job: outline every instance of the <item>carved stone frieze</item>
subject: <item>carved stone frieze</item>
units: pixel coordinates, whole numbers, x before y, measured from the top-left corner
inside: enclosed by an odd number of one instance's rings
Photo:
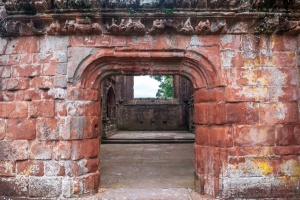
[[[116,35],[143,35],[146,33],[146,29],[144,24],[142,24],[140,20],[132,20],[130,17],[128,20],[122,19],[119,25],[116,24],[114,19],[112,19],[112,24],[110,25],[106,24],[107,32],[107,34]]]
[[[100,34],[102,33],[102,29],[99,23],[93,23],[91,19],[87,17],[85,18],[76,18],[76,20],[66,20],[66,21],[62,27],[60,23],[58,20],[53,21],[49,26],[46,31],[48,35],[57,35],[61,34],[65,35],[80,34],[84,35],[93,34]]]
[[[191,26],[191,21],[189,17],[185,23],[183,23],[183,22],[179,25],[178,30],[179,33],[187,35],[191,35],[194,34],[194,29],[192,25]]]
[[[175,32],[175,34],[178,30],[178,25],[175,20],[171,19],[157,19],[153,21],[153,23],[152,27],[149,32],[152,35],[166,33]]]
[[[25,23],[18,21],[2,21],[0,25],[0,35],[3,36],[30,36],[35,35],[37,36],[44,35],[44,32],[45,31],[36,29],[32,20],[30,22],[26,23]]]
[[[255,33],[264,34],[271,34],[277,31],[277,27],[279,26],[279,17],[275,16],[276,17],[265,17],[261,19],[258,20],[255,29]]]
[[[212,26],[209,20],[207,20],[204,22],[200,21],[198,25],[195,28],[195,33],[199,35],[217,34],[222,34],[227,33],[227,25],[225,20],[215,22]]]

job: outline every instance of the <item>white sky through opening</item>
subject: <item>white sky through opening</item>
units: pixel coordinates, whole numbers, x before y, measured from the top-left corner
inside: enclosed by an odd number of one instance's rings
[[[148,75],[144,76],[134,76],[134,98],[148,98],[146,97],[154,98],[156,97],[156,93],[159,87],[159,82],[152,78]]]

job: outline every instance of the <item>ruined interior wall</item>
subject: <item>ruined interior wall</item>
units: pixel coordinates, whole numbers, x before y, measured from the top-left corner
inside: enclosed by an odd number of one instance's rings
[[[1,91],[0,112],[0,196],[33,197],[72,197],[83,194],[96,192],[99,185],[99,117],[100,113],[99,92],[96,88],[83,88],[79,85],[73,85],[70,78],[75,68],[89,55],[101,52],[106,55],[113,55],[115,49],[126,47],[130,49],[175,50],[191,50],[202,53],[216,66],[220,65],[217,72],[224,82],[216,87],[196,88],[194,99],[195,103],[194,120],[196,127],[195,162],[197,190],[203,193],[224,198],[251,198],[274,197],[282,198],[299,196],[300,143],[299,136],[299,37],[292,36],[236,35],[187,36],[167,35],[135,37],[111,36],[57,36],[0,38]]]
[[[145,98],[146,99],[136,99],[130,100],[124,105],[120,105],[120,118],[118,118],[118,130],[139,130],[143,131],[174,130],[188,130],[187,113],[187,108],[186,104],[177,99],[170,100]]]

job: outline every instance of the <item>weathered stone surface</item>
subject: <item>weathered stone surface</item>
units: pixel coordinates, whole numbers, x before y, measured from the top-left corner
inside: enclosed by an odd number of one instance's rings
[[[28,195],[28,178],[24,177],[5,178],[0,177],[0,185],[1,189],[0,192],[0,196],[12,196],[23,197]]]
[[[16,174],[16,163],[11,161],[0,161],[0,175],[4,177],[6,177],[15,176]]]
[[[95,157],[98,155],[99,151],[99,140],[97,139],[91,139],[89,140],[73,141],[72,144],[71,159],[74,160],[78,160],[84,158],[90,158]]]
[[[0,155],[0,160],[24,160],[28,159],[28,147],[29,145],[27,140],[20,140],[8,141],[0,140],[0,148],[2,151],[2,153]]]
[[[14,140],[20,140],[25,139],[29,140],[37,138],[36,137],[36,120],[34,119],[27,119],[22,118],[18,119],[9,119],[8,122],[7,135],[7,139]]]
[[[58,197],[61,193],[61,180],[60,178],[46,177],[33,177],[29,179],[29,186],[28,188],[30,197]]]
[[[239,126],[234,126],[234,142],[235,146],[247,147],[248,146],[274,146],[275,144],[275,127],[273,126],[257,126],[241,125],[237,125]]]
[[[55,113],[55,102],[51,100],[47,100],[43,101],[34,101],[30,102],[29,107],[29,116],[32,117],[54,117]]]
[[[0,38],[0,183],[0,196],[48,198],[74,197],[78,195],[97,192],[99,184],[99,137],[105,128],[115,131],[120,122],[131,119],[130,128],[136,123],[141,127],[155,126],[161,118],[161,129],[169,127],[170,123],[184,127],[188,117],[194,121],[196,130],[195,163],[197,190],[202,193],[212,195],[216,198],[298,198],[299,176],[299,72],[299,20],[296,13],[300,7],[296,1],[291,1],[285,6],[278,1],[202,1],[154,1],[149,4],[145,1],[128,2],[106,1],[104,10],[98,10],[101,17],[91,17],[97,12],[85,6],[89,19],[78,18],[78,5],[55,4],[47,8],[38,1],[32,4],[33,13],[28,17],[24,8],[8,5],[10,17],[0,22],[1,34],[22,35],[27,37]],[[174,89],[177,102],[183,103],[171,111],[155,104],[155,112],[141,104],[137,106],[137,100],[130,104],[133,94],[129,79],[121,81],[113,75],[141,75],[146,74],[181,75],[191,80],[191,88],[180,79],[178,90]],[[106,96],[110,87],[115,89],[115,111],[108,109]],[[150,16],[139,11],[153,5],[157,6]],[[103,26],[103,35],[99,35],[99,23],[108,25],[108,32]],[[121,13],[116,8],[125,8],[138,13]],[[115,12],[116,22],[111,23],[110,13]],[[28,36],[43,34],[46,26],[48,35],[39,37]],[[266,12],[268,17],[260,17],[256,11]],[[132,29],[140,30],[140,36],[123,36],[139,34]],[[71,8],[67,17],[62,11]],[[133,105],[135,109],[119,110]],[[143,7],[131,7],[138,2]],[[194,103],[189,98],[194,93]],[[35,15],[35,11],[47,13]],[[53,17],[59,21],[48,21]],[[191,18],[186,17],[188,11]],[[181,117],[183,121],[175,121]],[[275,11],[280,17],[274,16]]]
[[[20,161],[22,162],[17,162],[17,173],[18,175],[29,176],[43,176],[44,174],[44,162],[42,161]]]
[[[56,142],[54,143],[53,152],[53,156],[55,160],[69,160],[71,157],[71,145],[72,145],[71,141],[58,141],[60,142]]]
[[[0,119],[0,140],[3,140],[5,138],[6,134],[7,127],[6,122],[6,120],[4,119]]]
[[[52,142],[45,141],[41,141],[35,140],[30,143],[30,149],[29,158],[33,160],[44,160],[51,159],[52,157]]]

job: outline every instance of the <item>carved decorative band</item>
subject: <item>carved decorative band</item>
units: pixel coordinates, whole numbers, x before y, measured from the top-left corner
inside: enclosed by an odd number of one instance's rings
[[[63,16],[44,19],[17,19],[13,18],[0,21],[0,36],[5,37],[15,36],[48,35],[99,35],[104,34],[108,35],[141,36],[147,34],[153,35],[162,34],[204,35],[219,34],[248,34],[300,34],[300,21],[296,20],[289,20],[288,17],[284,17],[276,15],[265,15],[267,16],[256,18],[250,18],[241,20],[237,20],[233,17],[222,17],[192,18],[191,17],[183,19],[183,17],[179,18],[159,18],[155,19],[151,18],[122,18],[116,19],[107,17],[105,18],[82,17],[76,16],[63,19]]]

